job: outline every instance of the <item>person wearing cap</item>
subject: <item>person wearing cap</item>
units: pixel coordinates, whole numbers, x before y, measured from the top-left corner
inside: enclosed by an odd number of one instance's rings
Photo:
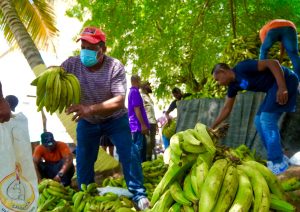
[[[154,150],[156,141],[156,138],[155,138],[157,130],[158,130],[156,117],[155,116],[154,103],[150,95],[152,92],[151,86],[149,82],[148,81],[141,83],[141,95],[146,112],[150,127],[150,131],[149,135],[146,135],[147,144],[146,151],[147,149],[146,160],[152,160],[152,159],[153,152],[156,157],[156,154]]]
[[[39,182],[44,178],[52,179],[61,183],[65,186],[71,185],[71,180],[74,174],[75,170],[73,163],[73,157],[68,145],[63,142],[59,141],[55,141],[52,132],[45,132],[41,134],[41,143],[43,144],[37,146],[34,151],[33,155],[33,159],[38,179]]]
[[[300,79],[300,59],[299,55],[297,29],[295,25],[292,21],[281,19],[276,19],[270,21],[261,28],[259,34],[262,44],[260,48],[260,53],[259,60],[267,59],[268,50],[279,40],[281,48],[280,55],[280,59],[282,59],[284,53],[284,49],[285,49],[292,62],[293,66],[293,70],[298,76]]]
[[[107,134],[116,148],[121,165],[122,163],[124,177],[129,191],[133,194],[133,200],[137,205],[139,209],[143,210],[147,208],[149,204],[143,184],[143,177],[141,164],[137,147],[133,143],[129,126],[128,113],[125,106],[126,86],[126,76],[124,66],[120,61],[105,54],[106,50],[106,36],[101,30],[95,27],[86,27],[82,32],[79,39],[76,41],[81,41],[81,47],[80,56],[73,56],[64,61],[61,66],[68,72],[73,74],[78,78],[81,88],[81,99],[79,104],[72,105],[66,110],[67,114],[73,114],[73,120],[77,122],[77,133],[76,166],[78,185],[80,189],[81,184],[91,184],[95,179],[94,164],[98,157],[100,137]]]
[[[17,97],[13,95],[7,95],[5,98],[5,99],[8,103],[10,107],[11,111],[15,112],[15,109],[18,104],[19,101]]]
[[[0,83],[0,123],[3,123],[9,121],[10,119],[11,112],[10,107],[8,103],[3,96],[2,87],[1,81]]]

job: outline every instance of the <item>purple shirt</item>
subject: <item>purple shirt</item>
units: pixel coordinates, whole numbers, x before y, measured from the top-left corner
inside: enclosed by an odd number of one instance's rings
[[[135,113],[134,108],[136,107],[140,107],[141,112],[144,122],[148,128],[149,130],[150,128],[149,122],[148,120],[145,109],[143,104],[143,100],[137,87],[131,87],[128,96],[128,111],[129,121],[131,132],[141,132],[141,125]]]
[[[105,55],[104,59],[103,64],[100,69],[92,72],[87,69],[81,62],[79,56],[71,57],[62,63],[62,67],[68,72],[72,73],[77,77],[80,82],[81,90],[81,98],[80,103],[82,104],[89,105],[101,103],[116,96],[120,95],[125,96],[126,94],[126,79],[125,70],[123,64],[118,60]],[[118,118],[122,116],[127,113],[126,108],[115,111],[112,115],[104,117],[99,115],[95,115],[85,118],[88,122],[93,123],[100,123],[108,119],[113,118]]]

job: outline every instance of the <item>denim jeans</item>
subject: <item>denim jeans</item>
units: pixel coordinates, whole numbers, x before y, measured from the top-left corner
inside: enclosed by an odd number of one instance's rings
[[[128,119],[128,115],[126,114],[120,118],[111,120],[100,124],[92,124],[82,119],[78,121],[76,132],[77,130],[77,147],[76,151],[77,169],[77,173],[78,187],[82,184],[89,184],[94,182],[94,164],[97,159],[99,148],[100,138],[103,134],[109,136],[116,149],[120,162],[122,165],[124,177],[129,191],[133,194],[133,201],[137,202],[140,198],[146,197],[146,191],[143,185],[143,179],[141,163],[138,151],[132,140]]]
[[[166,136],[162,135],[163,144],[165,149],[167,149],[169,147],[170,143],[170,138],[169,140]]]
[[[270,49],[275,42],[280,41],[283,45],[289,57],[292,62],[294,71],[297,75],[300,80],[300,58],[298,52],[298,40],[297,33],[295,29],[291,27],[279,27],[281,28],[276,28],[269,30],[264,41],[261,46],[260,51],[260,60],[265,59],[267,59],[268,50]]]
[[[59,161],[55,163],[45,162],[39,162],[38,167],[40,173],[42,177],[42,178],[46,178],[53,179],[58,173],[61,169],[64,163],[64,159]],[[71,184],[71,180],[74,174],[75,170],[73,163],[71,167],[68,171],[67,171],[61,179],[61,183],[65,186],[67,186]]]
[[[268,160],[273,162],[274,163],[278,163],[282,162],[283,157],[283,153],[280,140],[280,134],[278,126],[278,121],[282,114],[283,113],[278,113],[261,112],[261,113],[256,115],[255,119],[255,123],[257,131],[260,136],[264,146],[266,148]]]
[[[147,147],[147,143],[145,135],[144,135],[140,132],[133,132],[132,134],[133,142],[136,146],[138,150],[139,154],[139,155],[141,162],[145,162],[146,161]]]

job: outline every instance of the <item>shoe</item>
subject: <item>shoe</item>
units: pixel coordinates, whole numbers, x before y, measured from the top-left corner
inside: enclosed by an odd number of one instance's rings
[[[284,172],[288,169],[289,165],[288,164],[284,159],[281,163],[274,163],[271,161],[267,161],[267,167],[274,173],[272,174],[278,175]]]
[[[145,209],[149,208],[150,204],[150,203],[148,199],[149,198],[144,197],[140,199],[139,199],[137,204],[140,211],[141,210],[145,210]]]

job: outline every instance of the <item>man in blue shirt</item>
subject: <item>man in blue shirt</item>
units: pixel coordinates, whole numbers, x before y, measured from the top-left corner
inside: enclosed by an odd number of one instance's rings
[[[279,174],[285,171],[288,167],[288,163],[283,154],[280,141],[279,129],[277,123],[283,112],[295,112],[296,106],[297,88],[299,81],[297,75],[286,67],[280,65],[277,60],[263,60],[259,61],[255,60],[244,60],[231,69],[226,63],[220,63],[215,66],[212,72],[214,79],[219,83],[217,84],[228,86],[227,97],[222,110],[212,125],[212,128],[216,128],[219,124],[229,116],[234,104],[236,95],[240,91],[245,90],[257,92],[263,92],[267,94],[258,111],[255,120],[255,125],[260,136],[267,151],[268,162],[267,163],[268,168],[275,174]]]
[[[129,123],[133,139],[133,141],[137,146],[138,147],[141,159],[142,162],[146,161],[146,139],[145,135],[150,133],[149,132],[150,126],[145,109],[143,102],[143,100],[139,91],[140,86],[141,82],[140,77],[134,74],[131,78],[131,82],[132,88],[131,86],[130,91],[128,97],[128,109]]]

